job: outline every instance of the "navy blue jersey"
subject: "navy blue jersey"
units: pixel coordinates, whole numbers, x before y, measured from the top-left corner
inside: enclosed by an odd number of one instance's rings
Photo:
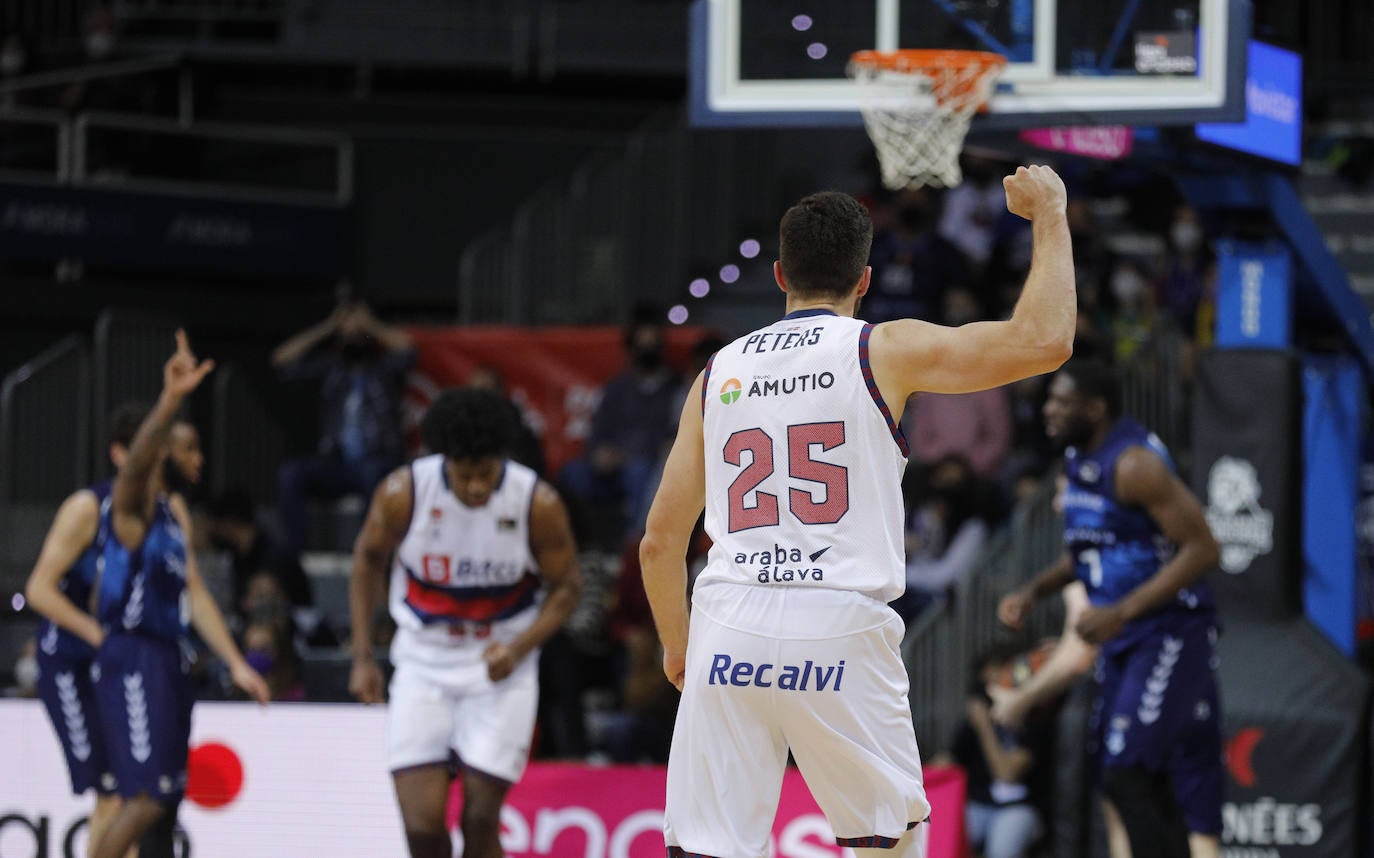
[[[1086,585],[1090,600],[1095,605],[1114,604],[1157,573],[1160,567],[1172,557],[1177,548],[1166,538],[1144,508],[1118,502],[1114,484],[1115,469],[1120,457],[1128,448],[1143,447],[1161,458],[1172,471],[1174,464],[1161,439],[1130,418],[1120,418],[1100,448],[1086,453],[1070,447],[1065,456],[1065,471],[1068,483],[1064,498],[1065,546],[1073,558],[1075,575]],[[1200,582],[1180,591],[1175,600],[1129,623],[1116,638],[1104,644],[1104,652],[1119,652],[1170,623],[1179,613],[1214,612],[1214,602],[1209,586]]]
[[[104,528],[98,526],[97,535],[59,582],[59,588],[74,605],[85,611],[92,611],[91,596],[96,581]],[[94,649],[86,642],[77,636],[65,630],[47,618],[42,618],[38,626],[36,634],[41,651],[47,655],[76,660],[88,660],[94,657]],[[103,519],[108,506],[111,492],[111,481],[105,481],[88,487],[96,498]]]
[[[109,632],[135,632],[175,642],[185,637],[189,618],[189,598],[185,590],[187,549],[183,532],[172,513],[167,498],[157,499],[153,518],[140,545],[131,549],[123,546],[113,532],[112,512],[102,515],[102,528],[106,533],[101,560],[97,618]]]

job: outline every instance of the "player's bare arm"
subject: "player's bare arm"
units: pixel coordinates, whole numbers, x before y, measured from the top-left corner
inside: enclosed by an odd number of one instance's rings
[[[339,304],[327,318],[293,335],[277,347],[270,356],[274,366],[281,367],[295,362],[304,356],[335,333],[344,317],[351,310],[346,304]]]
[[[483,655],[491,680],[496,681],[506,678],[527,655],[539,647],[561,627],[575,608],[581,593],[582,581],[576,557],[576,546],[566,508],[553,487],[542,481],[536,484],[529,522],[531,548],[546,586],[546,596],[533,623],[509,644],[494,642],[487,647]]]
[[[353,664],[350,677],[349,691],[363,703],[383,703],[383,678],[372,651],[373,623],[376,607],[377,583],[386,573],[389,560],[404,538],[412,513],[412,478],[409,466],[403,466],[392,472],[375,490],[364,525],[355,541],[350,581],[350,604]]]
[[[95,538],[99,524],[99,504],[93,492],[83,489],[72,494],[61,505],[45,538],[39,557],[26,583],[25,597],[30,607],[65,630],[74,634],[97,648],[103,640],[103,633],[98,623],[85,608],[76,605],[61,591],[60,582]]]
[[[1000,621],[1010,628],[1019,630],[1023,625],[1025,617],[1038,599],[1060,591],[1075,580],[1072,556],[1067,552],[1063,552],[1054,563],[1037,574],[1029,583],[1007,595],[999,602],[998,615]]]
[[[186,593],[189,603],[191,624],[210,649],[229,667],[232,679],[236,686],[262,704],[267,704],[270,694],[265,681],[246,661],[226,625],[219,607],[200,575],[194,551],[189,547],[193,544],[192,521],[183,498],[174,495],[168,503],[183,532],[186,546]]]
[[[1158,455],[1143,447],[1134,447],[1123,453],[1116,468],[1115,485],[1120,503],[1142,507],[1156,523],[1165,537],[1177,546],[1176,554],[1150,578],[1113,605],[1087,608],[1075,627],[1077,631],[1088,643],[1099,644],[1115,636],[1124,625],[1175,598],[1179,591],[1195,583],[1219,561],[1219,549],[1198,500]]]
[[[1021,167],[1004,181],[1009,211],[1033,222],[1033,258],[1030,272],[1010,320],[978,322],[952,328],[913,319],[896,320],[876,326],[871,339],[870,353],[875,379],[885,400],[897,408],[914,392],[959,393],[988,389],[1058,369],[1071,355],[1077,312],[1072,246],[1066,215],[1066,193],[1063,183],[1051,168],[1044,166]]]
[[[1021,685],[1014,689],[989,689],[994,701],[991,713],[995,722],[1018,727],[1035,707],[1059,696],[1089,671],[1098,653],[1097,647],[1084,641],[1076,632],[1075,625],[1089,604],[1086,589],[1081,583],[1075,582],[1064,588],[1065,618],[1062,633],[1054,650],[1041,667]]]
[[[1031,752],[1023,747],[1006,745],[997,734],[987,701],[972,697],[966,704],[966,715],[978,741],[991,774],[995,780],[1012,783],[1020,781],[1034,761]]]
[[[668,678],[680,691],[683,687],[688,630],[687,581],[686,556],[692,533],[705,505],[705,472],[701,407],[702,374],[698,376],[685,400],[676,437],[667,459],[660,484],[648,516],[645,534],[639,547],[644,585],[664,652],[664,670]]]
[[[115,536],[127,547],[140,544],[153,517],[155,473],[168,440],[175,416],[184,398],[194,390],[215,366],[213,360],[198,361],[190,348],[186,333],[179,329],[176,334],[177,349],[164,365],[162,391],[153,409],[139,427],[112,487],[111,512]]]

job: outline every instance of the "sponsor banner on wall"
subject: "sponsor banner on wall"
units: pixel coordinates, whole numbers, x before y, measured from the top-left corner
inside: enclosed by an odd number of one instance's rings
[[[0,183],[0,258],[37,261],[79,259],[91,264],[137,269],[328,278],[346,276],[350,267],[350,213],[344,206],[217,199],[112,189]]]
[[[1225,759],[1228,775],[1222,814],[1222,858],[1347,858],[1356,853],[1370,804],[1368,779],[1370,683],[1358,667],[1348,661],[1303,618],[1279,622],[1231,622],[1224,628],[1218,646],[1225,735]]]
[[[1193,424],[1194,487],[1221,550],[1219,574],[1211,575],[1223,612],[1247,606],[1268,618],[1285,618],[1301,612],[1300,504],[1299,453],[1301,407],[1297,359],[1290,352],[1254,349],[1218,349],[1202,354],[1198,361]]]
[[[406,396],[406,423],[413,431],[429,402],[446,388],[464,385],[477,369],[489,366],[502,375],[507,393],[519,407],[533,431],[541,441],[550,476],[581,452],[604,384],[626,366],[621,327],[608,326],[528,328],[500,326],[467,327],[463,326],[408,328],[418,348],[418,358]],[[696,327],[670,327],[666,333],[666,360],[678,371],[686,369],[691,348],[706,332]]]
[[[179,817],[194,858],[326,855],[337,858],[404,854],[404,838],[384,758],[385,709],[355,705],[199,703],[194,710],[188,792]],[[509,858],[661,858],[666,770],[660,766],[593,766],[533,763],[502,810],[502,843]],[[44,711],[38,701],[0,700],[0,856],[85,856],[86,819],[92,799],[71,795],[65,764]],[[822,858],[853,854],[834,845],[833,834],[796,770],[788,770],[772,833],[775,858]],[[958,858],[962,855],[964,779],[958,769],[934,768],[926,771],[926,787],[934,809],[930,833],[930,858]]]

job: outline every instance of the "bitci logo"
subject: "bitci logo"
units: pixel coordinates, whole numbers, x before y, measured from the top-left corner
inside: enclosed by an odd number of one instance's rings
[[[244,772],[242,762],[236,753],[226,745],[215,742],[208,742],[191,748],[189,752],[186,798],[204,808],[212,810],[222,808],[233,802],[241,791],[244,781]]]
[[[734,403],[740,398],[742,385],[739,379],[735,378],[730,378],[723,383],[720,392],[720,399],[722,403],[728,405]]]
[[[1239,730],[1226,744],[1225,753],[1226,766],[1236,784],[1246,788],[1254,787],[1257,781],[1252,762],[1252,753],[1263,737],[1263,730],[1256,727],[1246,727]]]

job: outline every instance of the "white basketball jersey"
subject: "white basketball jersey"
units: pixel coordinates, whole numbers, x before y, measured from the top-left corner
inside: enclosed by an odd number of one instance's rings
[[[828,588],[859,592],[885,603],[904,592],[903,500],[900,487],[907,456],[905,442],[867,367],[869,323],[820,310],[799,311],[739,339],[719,351],[707,367],[703,393],[706,494],[705,527],[714,544],[696,586],[724,581],[766,588]]]
[[[410,525],[393,561],[390,591],[390,612],[398,627],[398,639],[392,651],[430,644],[448,650],[469,630],[485,639],[494,625],[519,617],[526,623],[533,617],[541,592],[541,582],[530,544],[529,512],[538,478],[530,468],[507,460],[498,487],[484,506],[473,509],[462,504],[449,488],[442,455],[430,455],[412,463],[413,501]]]

